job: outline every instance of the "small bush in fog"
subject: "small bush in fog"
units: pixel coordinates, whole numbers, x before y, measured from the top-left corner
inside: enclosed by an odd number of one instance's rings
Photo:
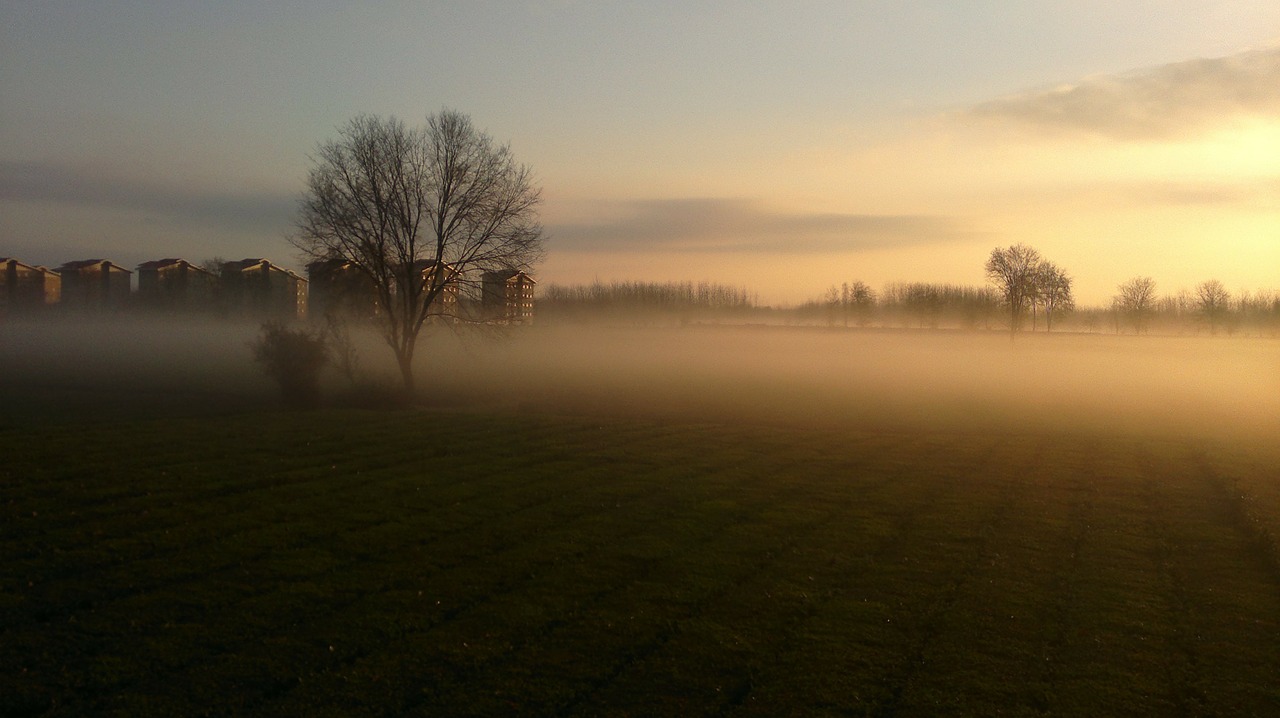
[[[270,322],[262,325],[260,336],[251,344],[254,359],[262,368],[265,373],[279,384],[285,404],[298,408],[309,408],[318,405],[320,394],[319,380],[321,370],[331,361],[325,336],[322,332],[301,328],[291,328],[279,322]]]

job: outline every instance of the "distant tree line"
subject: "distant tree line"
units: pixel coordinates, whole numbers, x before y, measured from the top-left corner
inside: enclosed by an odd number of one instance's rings
[[[798,316],[832,325],[987,328],[1001,324],[1016,333],[1025,329],[1051,331],[1057,322],[1067,320],[1074,331],[1148,333],[1154,326],[1164,333],[1207,332],[1211,334],[1249,332],[1274,336],[1280,333],[1280,291],[1265,291],[1230,293],[1219,280],[1207,280],[1191,290],[1160,296],[1154,279],[1140,275],[1120,284],[1109,306],[1077,308],[1070,274],[1025,244],[993,249],[984,267],[990,287],[912,282],[887,284],[878,294],[858,280],[830,287],[820,299],[807,302],[794,309]]]
[[[1000,298],[992,288],[945,284],[917,283],[889,283],[884,289],[881,295],[882,312],[904,324],[913,320],[920,327],[936,328],[943,325],[961,326],[968,328],[989,328],[998,313]]]
[[[867,327],[1007,329],[1016,318],[1021,331],[1047,331],[1064,328],[1070,331],[1130,333],[1248,333],[1280,336],[1280,291],[1230,292],[1216,279],[1170,295],[1159,295],[1155,281],[1147,277],[1136,277],[1121,284],[1109,305],[1078,307],[1070,290],[1070,278],[1057,266],[1050,264],[1015,301],[1022,307],[1016,315],[1007,294],[996,287],[920,282],[891,282],[876,290],[863,281],[852,280],[828,287],[819,297],[788,308],[761,307],[755,294],[745,289],[711,282],[619,282],[545,286],[538,297],[539,315],[547,320],[601,317],[624,321],[752,321],[827,325],[835,327]]]
[[[756,308],[758,304],[757,296],[746,289],[712,282],[642,282],[628,281],[603,283],[598,281],[584,285],[564,285],[550,284],[541,290],[538,304],[540,314],[545,317],[568,316],[579,314],[646,315],[739,312]]]
[[[1073,308],[1069,313],[1056,310],[1053,326],[1088,332],[1186,334],[1190,333],[1280,335],[1280,291],[1228,292],[1218,280],[1205,281],[1193,289],[1160,296],[1154,281],[1147,277],[1137,277],[1121,284],[1109,305]],[[858,326],[951,327],[978,329],[1006,327],[1013,316],[1003,298],[993,288],[917,283],[896,283],[887,285],[869,306],[858,307],[852,315]],[[794,310],[798,317],[831,325],[842,325],[846,308],[838,298],[833,298],[830,288],[822,299],[804,303]]]
[[[892,282],[877,290],[855,278],[827,288],[819,297],[788,308],[761,307],[755,294],[743,288],[710,282],[619,282],[545,286],[538,300],[540,316],[548,319],[598,316],[646,322],[664,317],[702,321],[755,321],[851,327],[1006,329],[1013,331],[1051,331],[1064,326],[1070,331],[1131,333],[1249,333],[1280,336],[1280,291],[1229,292],[1219,280],[1206,280],[1192,289],[1161,296],[1153,278],[1137,276],[1119,285],[1109,305],[1077,307],[1073,279],[1067,271],[1024,243],[993,250],[984,266],[989,285],[981,286],[919,282]]]
[[[1107,310],[1092,310],[1091,326],[1101,324],[1098,315],[1104,313],[1112,330],[1116,332],[1148,333],[1153,327],[1164,333],[1183,333],[1188,330],[1232,334],[1244,331],[1275,335],[1280,332],[1280,291],[1229,292],[1219,280],[1213,279],[1202,282],[1191,290],[1183,289],[1168,295],[1158,295],[1156,282],[1151,277],[1139,276],[1120,284]]]
[[[992,289],[950,284],[916,282],[887,284],[878,293],[863,282],[857,280],[828,288],[822,299],[803,303],[795,310],[798,315],[811,320],[817,319],[831,326],[868,326],[872,325],[932,328],[947,326],[959,326],[967,328],[989,328],[995,319],[999,306],[999,296]]]

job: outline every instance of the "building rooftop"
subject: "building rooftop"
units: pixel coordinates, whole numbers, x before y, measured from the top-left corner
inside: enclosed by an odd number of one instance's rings
[[[127,273],[133,273],[121,266],[104,259],[87,259],[67,262],[60,266],[57,271],[76,271],[82,269],[86,269],[102,265],[106,265],[111,269]]]
[[[149,261],[138,265],[138,270],[147,269],[156,269],[181,264],[186,264],[195,268],[200,269],[188,261],[178,258],[167,258],[163,259]]]

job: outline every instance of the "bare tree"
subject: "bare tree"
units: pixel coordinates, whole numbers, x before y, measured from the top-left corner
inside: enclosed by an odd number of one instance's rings
[[[836,310],[840,314],[843,326],[848,327],[850,315],[853,314],[858,326],[866,326],[870,321],[876,302],[876,293],[864,281],[856,280],[852,282],[844,282],[838,287],[833,286],[827,290],[823,302],[828,310],[828,324],[833,324]]]
[[[836,317],[842,312],[844,303],[847,301],[847,291],[842,295],[840,287],[834,286],[829,287],[824,297],[823,303],[826,309],[827,326],[834,326],[836,322]]]
[[[1069,311],[1074,308],[1074,298],[1072,292],[1073,279],[1062,269],[1050,261],[1042,261],[1037,269],[1036,284],[1036,295],[1045,311],[1046,325],[1046,331],[1052,331],[1052,324],[1054,311]]]
[[[223,267],[227,262],[223,257],[219,256],[205,259],[199,265],[200,268],[215,277],[220,277]]]
[[[993,250],[985,266],[986,276],[997,288],[1010,311],[1010,332],[1017,332],[1021,327],[1023,312],[1035,297],[1037,273],[1041,260],[1039,253],[1034,249],[1023,244],[1018,244],[1005,249],[997,248]]]
[[[857,280],[850,285],[849,292],[849,297],[855,312],[857,324],[864,327],[870,320],[876,301],[875,292],[864,282]]]
[[[341,128],[337,139],[320,144],[313,159],[292,243],[310,260],[343,260],[368,280],[379,308],[376,317],[399,365],[406,394],[415,389],[413,363],[419,335],[428,319],[445,311],[461,285],[478,284],[483,272],[529,268],[543,256],[542,232],[537,213],[541,195],[527,166],[517,164],[508,146],[496,144],[489,135],[474,128],[468,115],[446,110],[427,118],[425,126],[410,129],[397,119],[365,115],[354,118]]]
[[[1153,312],[1156,298],[1155,293],[1156,283],[1151,277],[1135,277],[1118,286],[1119,293],[1115,298],[1114,303],[1131,321],[1137,333],[1142,333],[1145,329],[1147,320]]]
[[[1219,323],[1225,316],[1230,308],[1230,295],[1219,280],[1207,280],[1196,287],[1196,302],[1203,317],[1209,322],[1211,334],[1216,334]]]

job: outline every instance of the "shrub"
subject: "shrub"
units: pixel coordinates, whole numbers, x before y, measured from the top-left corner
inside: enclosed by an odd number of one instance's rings
[[[254,360],[260,365],[265,373],[279,384],[285,404],[295,408],[312,408],[318,404],[320,396],[319,376],[321,371],[330,361],[328,344],[323,333],[302,328],[294,329],[276,321],[262,324],[260,336],[251,344]]]

